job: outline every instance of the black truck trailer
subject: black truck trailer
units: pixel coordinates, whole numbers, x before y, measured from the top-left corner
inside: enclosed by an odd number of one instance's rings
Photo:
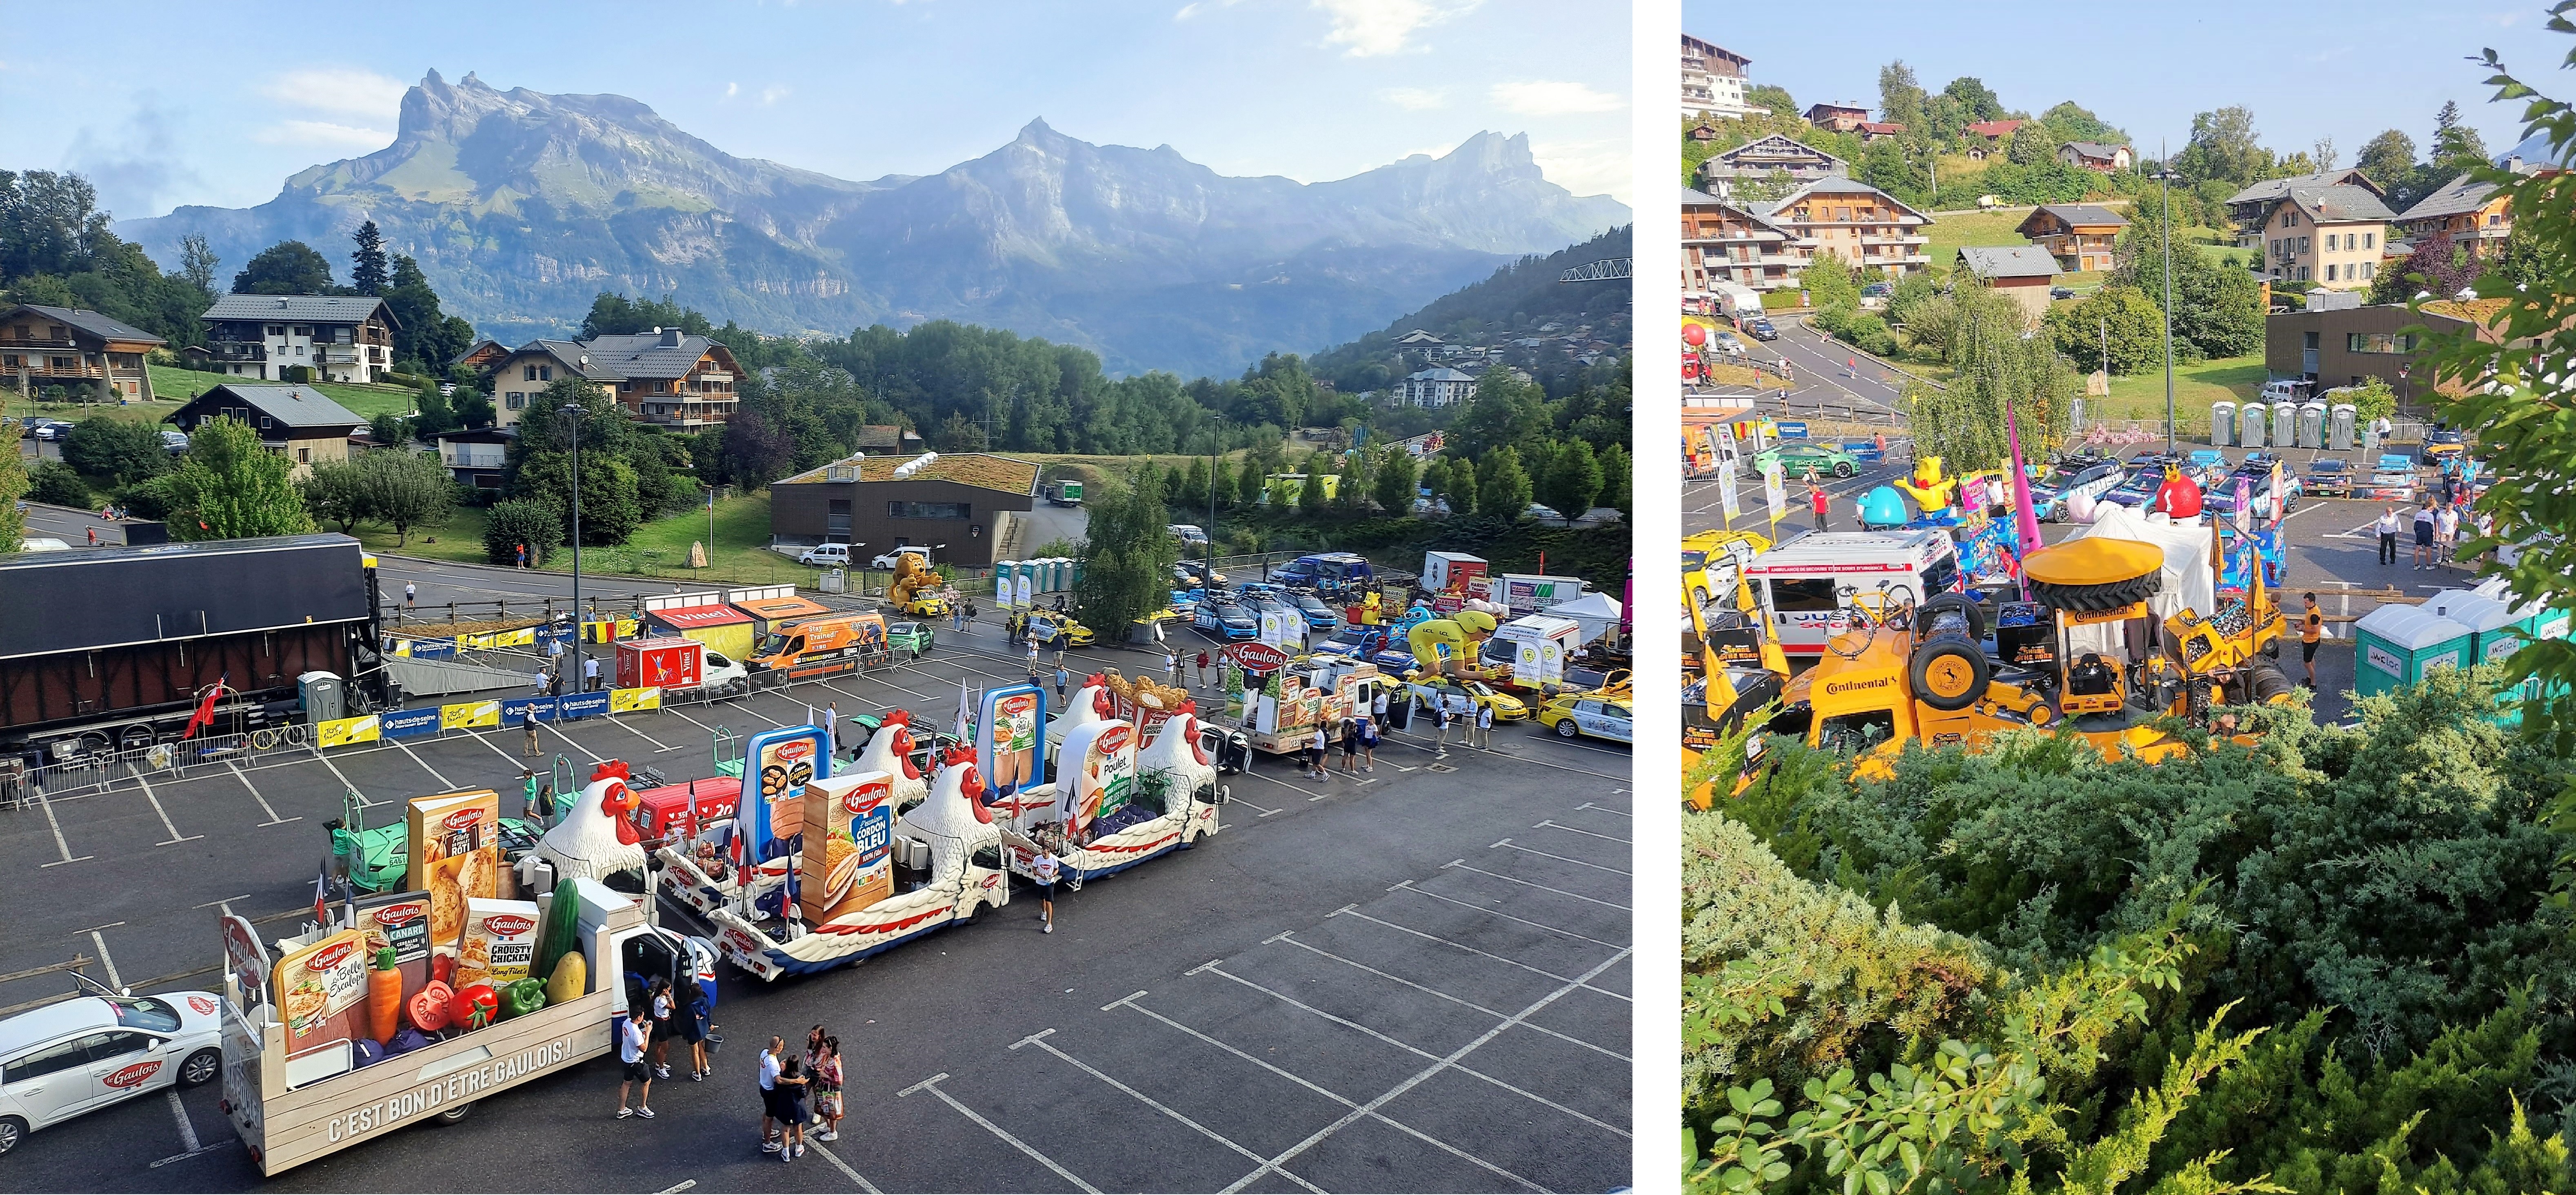
[[[376,594],[372,559],[355,539],[334,533],[30,553],[0,557],[0,753],[60,760],[104,750],[129,749],[177,738],[207,691],[221,684],[215,734],[272,721],[296,697],[299,676],[326,671],[346,681],[374,663]]]

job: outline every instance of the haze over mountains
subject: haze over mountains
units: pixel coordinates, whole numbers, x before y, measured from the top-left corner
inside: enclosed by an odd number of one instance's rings
[[[392,250],[415,255],[451,310],[504,342],[570,330],[600,290],[676,298],[714,319],[785,334],[952,318],[1092,348],[1110,371],[1230,375],[1270,351],[1312,352],[1371,330],[1526,253],[1548,253],[1631,219],[1627,207],[1606,196],[1577,197],[1543,178],[1524,137],[1481,132],[1439,159],[1419,155],[1331,183],[1221,176],[1172,150],[1090,145],[1033,120],[1010,144],[937,174],[852,181],[721,151],[625,96],[498,91],[470,74],[451,85],[433,71],[405,95],[394,144],[371,155],[311,167],[287,180],[278,198],[247,210],[184,206],[163,217],[120,221],[118,231],[173,264],[183,235],[203,232],[229,272],[278,239],[302,239],[331,257],[344,281],[350,231],[372,217]]]

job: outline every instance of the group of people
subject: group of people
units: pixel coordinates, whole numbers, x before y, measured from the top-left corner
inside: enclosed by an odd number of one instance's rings
[[[810,1139],[827,1143],[838,1139],[837,1127],[846,1112],[843,1096],[844,1074],[839,1040],[818,1023],[810,1030],[802,1055],[789,1052],[784,1038],[772,1035],[759,1059],[758,1072],[762,1107],[761,1150],[778,1154],[784,1164],[807,1152],[808,1125],[821,1126]]]
[[[1301,762],[1307,778],[1321,781],[1329,778],[1329,757],[1333,745],[1338,742],[1344,774],[1355,775],[1362,771],[1374,773],[1374,753],[1379,741],[1379,720],[1370,712],[1364,711],[1341,719],[1336,730],[1319,723],[1312,732]],[[1382,698],[1377,713],[1383,713]]]
[[[712,1029],[712,1004],[704,990],[694,983],[688,985],[687,1004],[683,1008],[668,979],[656,975],[647,984],[644,1001],[630,1006],[625,1021],[618,1026],[619,1057],[623,1068],[616,1117],[653,1119],[657,1114],[649,1107],[649,1090],[655,1078],[670,1079],[669,1048],[674,1036],[690,1045],[691,1081],[702,1081],[712,1073],[706,1048]],[[630,1088],[637,1093],[634,1107],[627,1104]]]
[[[2492,514],[2482,511],[2464,514],[2454,492],[2446,485],[2441,493],[2427,495],[2412,516],[2414,571],[2433,571],[2447,568],[2457,561],[2464,519],[2473,536],[2490,536],[2494,527]],[[2377,561],[2384,566],[2394,566],[2398,556],[2398,537],[2404,524],[2395,503],[2384,505],[2383,514],[2375,524],[2379,542]]]

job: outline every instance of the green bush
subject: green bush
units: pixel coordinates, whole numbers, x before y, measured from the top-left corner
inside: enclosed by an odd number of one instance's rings
[[[30,486],[26,494],[29,501],[84,509],[88,508],[91,498],[89,489],[76,470],[60,461],[42,461],[29,470]]]
[[[504,500],[493,505],[486,523],[484,542],[487,560],[493,564],[511,565],[517,563],[517,546],[524,544],[530,548],[531,566],[542,565],[547,554],[564,545],[568,515],[548,498]]]

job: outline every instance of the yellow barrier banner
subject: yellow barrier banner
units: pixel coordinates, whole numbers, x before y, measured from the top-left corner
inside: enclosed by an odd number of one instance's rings
[[[401,657],[408,657],[412,655],[413,640],[405,638],[396,638],[391,649],[393,655]]]
[[[441,726],[445,730],[482,728],[496,728],[499,724],[500,703],[497,700],[441,706]]]
[[[319,747],[329,748],[379,740],[380,734],[379,719],[374,715],[323,721],[317,726]]]
[[[657,686],[629,689],[611,689],[611,712],[616,713],[658,709],[660,705],[660,690]]]
[[[640,621],[632,618],[620,618],[612,620],[587,621],[583,623],[582,637],[585,642],[605,643],[636,638],[640,630]]]
[[[528,627],[515,630],[493,633],[491,646],[500,647],[534,646],[535,640],[535,627]]]
[[[460,649],[471,650],[490,649],[494,644],[495,635],[488,633],[463,635],[457,636],[457,642]]]

